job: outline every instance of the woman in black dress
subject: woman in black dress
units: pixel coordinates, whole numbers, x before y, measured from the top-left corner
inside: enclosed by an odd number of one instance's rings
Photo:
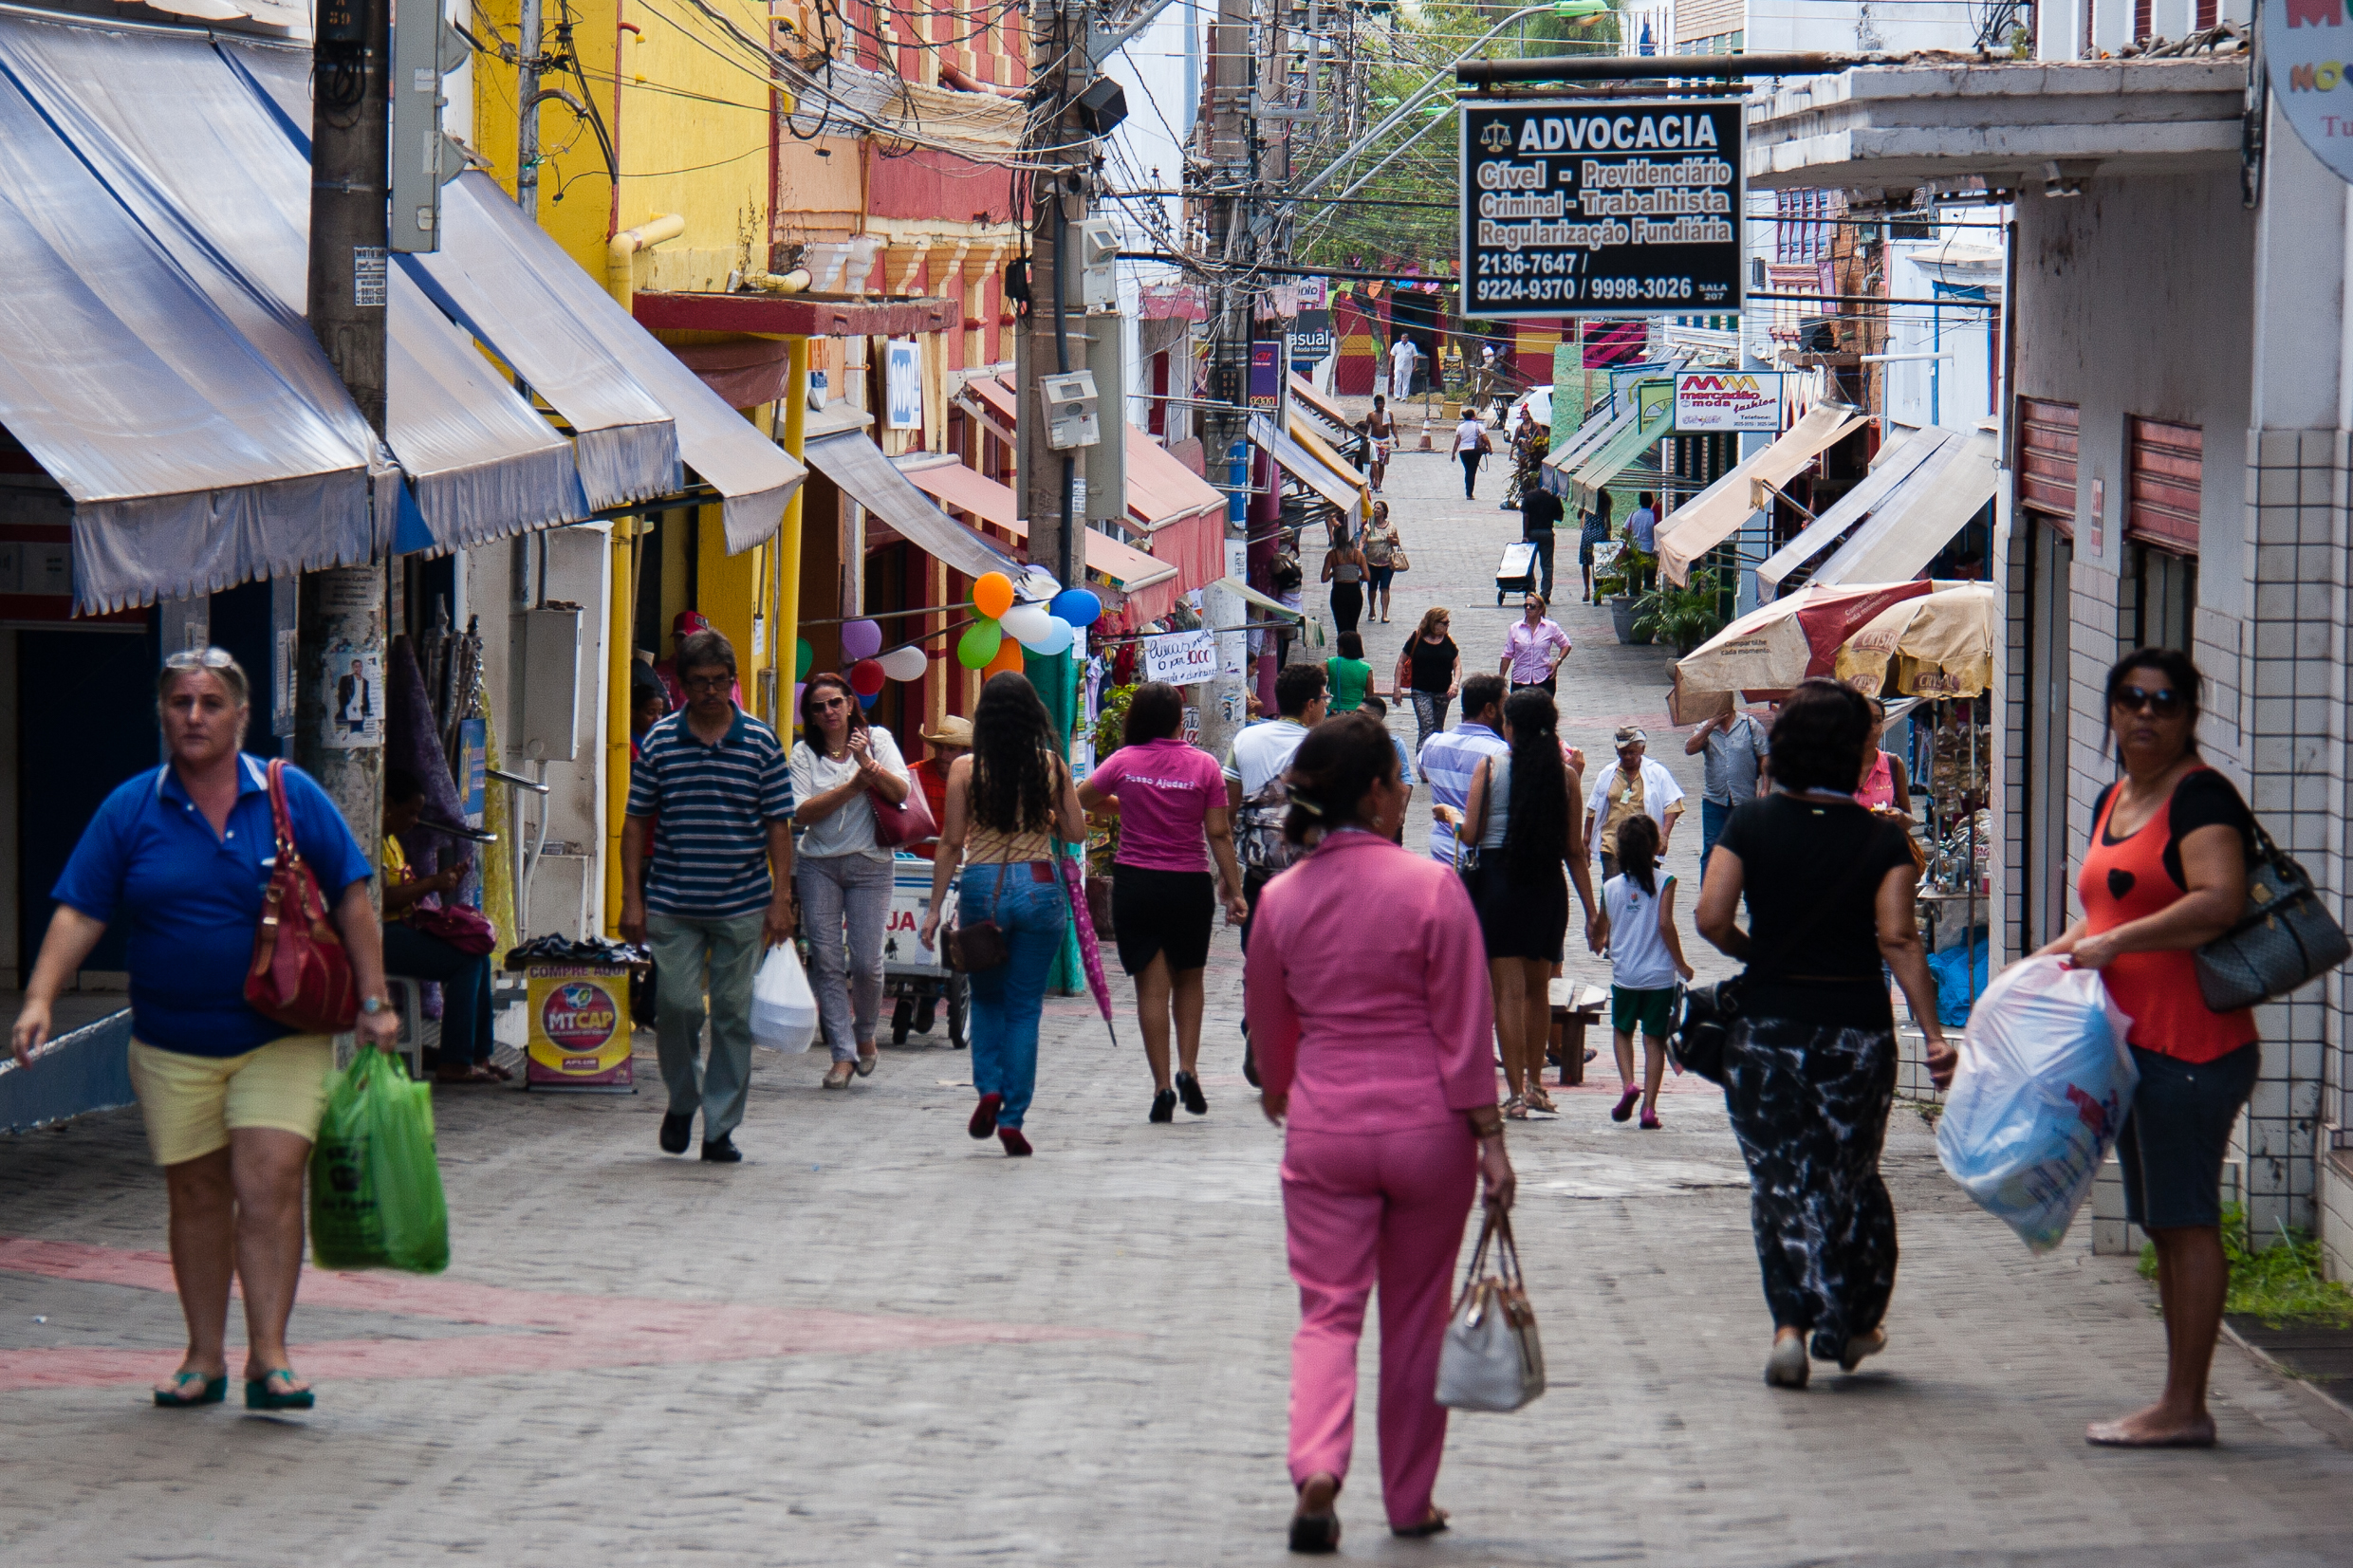
[[[1892,1012],[1881,965],[1891,967],[1925,1036],[1932,1072],[1949,1073],[1954,1057],[1942,1035],[1915,913],[1916,869],[1902,825],[1876,817],[1853,799],[1873,719],[1862,695],[1834,680],[1811,679],[1797,687],[1771,728],[1774,795],[1739,804],[1714,846],[1697,906],[1697,930],[1725,954],[1747,962],[1726,1055],[1728,1110],[1752,1180],[1751,1221],[1776,1336],[1765,1374],[1773,1387],[1805,1388],[1811,1356],[1850,1371],[1887,1344],[1881,1322],[1892,1294],[1897,1258],[1895,1211],[1878,1168],[1898,1072]],[[1745,895],[1749,929],[1734,923]]]

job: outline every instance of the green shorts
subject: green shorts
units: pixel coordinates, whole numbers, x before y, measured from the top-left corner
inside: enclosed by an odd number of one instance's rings
[[[1677,987],[1634,989],[1613,985],[1611,988],[1611,1011],[1613,1031],[1622,1034],[1662,1038],[1668,1033]]]

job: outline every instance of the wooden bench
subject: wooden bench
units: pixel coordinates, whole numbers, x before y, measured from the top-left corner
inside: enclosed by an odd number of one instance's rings
[[[1547,1056],[1558,1063],[1558,1085],[1572,1086],[1582,1085],[1585,1061],[1585,1033],[1588,1025],[1599,1025],[1609,996],[1604,988],[1557,978],[1549,983],[1551,1023]]]

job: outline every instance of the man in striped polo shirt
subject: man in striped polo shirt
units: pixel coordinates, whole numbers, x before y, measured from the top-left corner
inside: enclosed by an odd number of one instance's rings
[[[792,935],[792,795],[787,756],[773,730],[735,707],[735,654],[723,635],[704,629],[681,638],[676,666],[687,706],[657,721],[644,736],[631,776],[621,850],[623,895],[620,931],[629,941],[651,941],[657,970],[658,1056],[670,1100],[658,1138],[665,1153],[684,1153],[698,1106],[704,1116],[702,1159],[729,1164],[742,1158],[731,1138],[746,1106],[751,1045],[750,1013],[753,977],[764,952]],[[699,1059],[707,968],[712,1043],[707,1068]]]

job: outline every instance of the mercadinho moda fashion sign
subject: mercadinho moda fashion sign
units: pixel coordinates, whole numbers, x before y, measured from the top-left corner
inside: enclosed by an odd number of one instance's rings
[[[1742,110],[1738,101],[1464,101],[1460,106],[1463,315],[1515,319],[1534,315],[1677,315],[1738,311],[1742,297]]]
[[[2353,83],[2347,67],[2353,66],[2353,25],[2348,25],[2346,0],[2263,0],[2260,16],[2262,56],[2273,99],[2307,147],[2340,178],[2353,182]]]

